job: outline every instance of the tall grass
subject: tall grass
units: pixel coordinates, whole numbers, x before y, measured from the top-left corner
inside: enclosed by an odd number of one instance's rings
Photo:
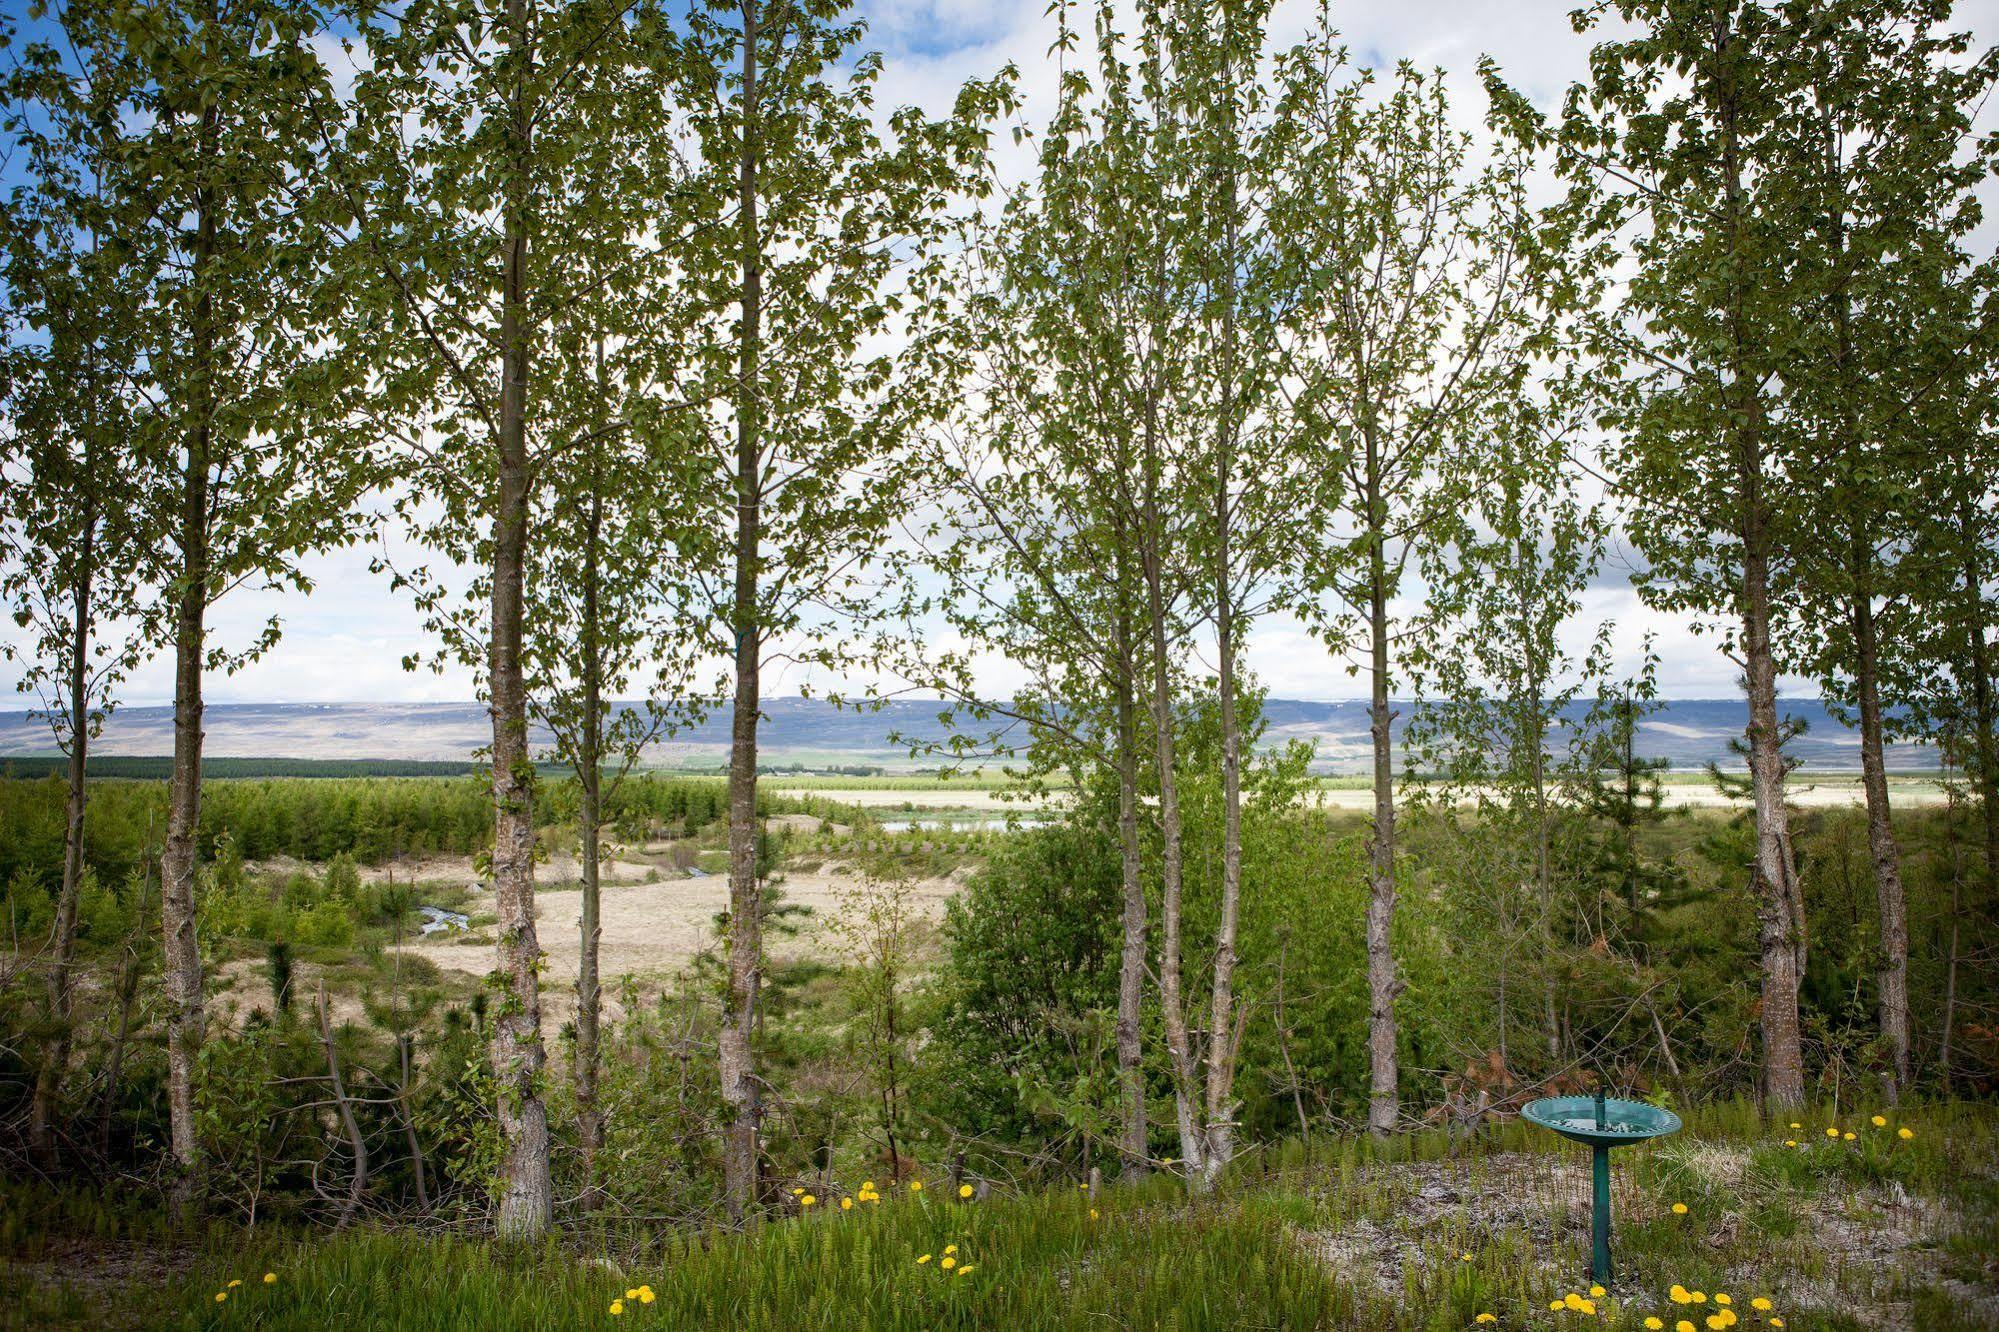
[[[1617,1153],[1617,1288],[1586,1315],[1547,1304],[1587,1292],[1587,1161],[1582,1151],[1517,1120],[1462,1141],[1441,1132],[1289,1143],[1241,1161],[1210,1195],[1195,1197],[1166,1175],[1091,1196],[1077,1186],[960,1202],[941,1184],[841,1210],[839,1192],[740,1234],[655,1230],[609,1220],[542,1247],[508,1249],[468,1235],[363,1229],[339,1235],[206,1237],[208,1259],[148,1308],[139,1325],[190,1328],[621,1329],[1097,1329],[1462,1328],[1489,1311],[1501,1327],[1638,1329],[1649,1315],[1704,1327],[1716,1293],[1732,1292],[1742,1328],[1768,1327],[1749,1301],[1767,1295],[1791,1328],[1867,1328],[1897,1309],[1917,1328],[1989,1326],[1988,1307],[1963,1293],[1983,1283],[1999,1231],[1999,1132],[1989,1105],[1911,1106],[1875,1127],[1870,1106],[1823,1107],[1771,1120],[1750,1104],[1693,1108],[1679,1137]],[[1940,1255],[1940,1281],[1842,1250],[1816,1228],[1836,1219],[1852,1242],[1873,1244],[1867,1203],[1898,1191],[1932,1221],[1899,1237]],[[66,1222],[108,1234],[141,1234],[145,1216],[100,1201],[71,1205]],[[1344,1260],[1338,1241],[1355,1235],[1384,1237],[1393,1271]],[[1700,1309],[1672,1305],[1666,1292],[1676,1282],[1710,1297]],[[34,1308],[53,1320],[76,1306],[44,1290]],[[18,1252],[26,1236],[20,1219],[0,1222],[9,1249]],[[1525,1211],[1495,1208],[1495,1191],[1517,1186]],[[1462,1191],[1437,1204],[1438,1182]],[[654,1300],[622,1298],[644,1286]]]
[[[255,1250],[203,1274],[209,1281],[182,1292],[181,1327],[466,1329],[471,1328],[566,1329],[583,1326],[926,1332],[931,1329],[1310,1328],[1341,1326],[1354,1307],[1325,1271],[1286,1238],[1280,1223],[1219,1201],[1191,1207],[1150,1207],[1133,1199],[1100,1199],[1097,1220],[1081,1192],[997,1203],[899,1197],[846,1212],[821,1207],[741,1235],[705,1236],[666,1244],[647,1260],[621,1265],[578,1260],[554,1247],[514,1252],[465,1239],[359,1232],[311,1243]],[[656,1301],[625,1300],[614,1319],[611,1304],[643,1283]]]

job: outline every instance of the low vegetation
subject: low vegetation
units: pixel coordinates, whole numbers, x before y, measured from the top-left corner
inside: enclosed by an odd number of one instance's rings
[[[1814,1105],[1790,1128],[1741,1103],[1694,1111],[1680,1136],[1622,1153],[1615,1179],[1618,1278],[1610,1291],[1589,1284],[1586,1157],[1524,1124],[1415,1135],[1382,1147],[1354,1137],[1300,1139],[1236,1165],[1210,1194],[1191,1199],[1171,1178],[1092,1190],[1086,1176],[1022,1188],[1001,1177],[954,1178],[943,1167],[896,1183],[844,1169],[799,1175],[769,1222],[747,1237],[664,1232],[631,1218],[601,1215],[550,1245],[500,1250],[452,1230],[363,1227],[335,1236],[281,1226],[170,1236],[153,1215],[107,1196],[10,1193],[0,1225],[14,1264],[5,1290],[30,1323],[127,1327],[665,1328],[826,1329],[1049,1328],[1583,1328],[1720,1327],[1951,1332],[1989,1327],[1999,1310],[1988,1267],[1999,1228],[1999,1126],[1985,1107],[1928,1103],[1874,1116],[1866,1105]]]

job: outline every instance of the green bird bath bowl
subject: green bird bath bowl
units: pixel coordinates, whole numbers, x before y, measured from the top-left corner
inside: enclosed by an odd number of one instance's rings
[[[1593,1202],[1592,1279],[1608,1288],[1613,1277],[1610,1250],[1611,1214],[1609,1160],[1610,1149],[1677,1132],[1682,1123],[1674,1113],[1648,1104],[1607,1098],[1600,1093],[1593,1097],[1575,1096],[1545,1098],[1528,1103],[1521,1112],[1527,1120],[1592,1148]]]

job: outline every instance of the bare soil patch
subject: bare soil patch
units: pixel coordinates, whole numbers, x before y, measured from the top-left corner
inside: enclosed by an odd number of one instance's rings
[[[1408,1287],[1405,1280],[1458,1262],[1457,1252],[1497,1243],[1517,1255],[1526,1287],[1560,1294],[1578,1288],[1590,1243],[1589,1175],[1585,1159],[1565,1155],[1504,1153],[1487,1156],[1366,1168],[1351,1185],[1373,1198],[1362,1215],[1336,1228],[1298,1230],[1297,1239],[1307,1252],[1379,1300],[1400,1300]],[[1796,1233],[1780,1238],[1754,1232],[1740,1215],[1713,1229],[1706,1243],[1730,1264],[1730,1289],[1768,1295],[1791,1310],[1840,1310],[1871,1328],[1916,1332],[1919,1326],[1909,1295],[1925,1286],[1945,1290],[1980,1324],[1999,1328],[1999,1255],[1989,1261],[1982,1284],[1969,1283],[1948,1272],[1945,1241],[1964,1226],[1965,1217],[1945,1199],[1911,1197],[1898,1185],[1852,1189],[1832,1184],[1817,1193],[1785,1192],[1782,1202],[1797,1217]],[[1756,1191],[1746,1149],[1702,1143],[1676,1149],[1674,1157],[1712,1184]],[[1642,1196],[1628,1170],[1613,1168],[1613,1214],[1629,1218],[1658,1207],[1658,1199]],[[1806,1261],[1771,1262],[1773,1253],[1832,1259],[1832,1268]],[[1773,1270],[1794,1274],[1773,1281]]]
[[[622,975],[659,978],[673,975],[702,950],[715,944],[715,916],[727,907],[727,880],[721,875],[708,875],[646,882],[608,882],[601,896],[599,964],[608,1016],[622,1016],[615,1004],[615,980]],[[574,1016],[574,981],[581,954],[580,924],[582,897],[580,889],[560,888],[537,893],[537,931],[548,969],[542,994],[545,1024],[553,1030]],[[815,924],[838,915],[838,895],[859,885],[862,876],[845,863],[830,862],[809,871],[786,872],[783,888],[787,901],[811,908]],[[490,935],[480,931],[483,941],[468,942],[465,935],[436,935],[405,945],[412,954],[429,959],[443,969],[483,976],[497,964]],[[959,876],[913,880],[911,901],[921,918],[941,919],[944,902],[961,886]],[[794,940],[771,942],[777,956],[831,957],[831,947],[820,929],[806,928]],[[482,893],[466,908],[474,913],[490,910],[490,899]]]

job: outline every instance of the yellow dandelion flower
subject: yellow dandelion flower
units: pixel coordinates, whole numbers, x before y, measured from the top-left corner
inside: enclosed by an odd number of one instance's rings
[[[959,1185],[958,1196],[962,1199],[968,1199],[972,1197],[975,1191],[974,1186],[969,1183]]]
[[[232,1289],[239,1287],[243,1284],[242,1279],[231,1279],[227,1284],[227,1288]]]
[[[1589,1290],[1590,1297],[1601,1298],[1607,1293],[1604,1287],[1594,1283]]]
[[[854,1204],[852,1197],[843,1197],[840,1203],[841,1210],[851,1210]]]
[[[958,1246],[954,1244],[946,1246],[943,1252],[948,1255],[955,1254],[958,1250]]]
[[[620,1316],[624,1311],[624,1301],[621,1299],[615,1299],[610,1303],[608,1312],[612,1316]]]
[[[1727,1306],[1732,1304],[1732,1297],[1725,1293],[1717,1293],[1714,1297],[1716,1304],[1722,1306]]]
[[[277,1280],[277,1275],[273,1272],[266,1272],[262,1279],[265,1284],[274,1284]]]
[[[1674,1202],[1671,1207],[1672,1213],[1676,1215],[1684,1215],[1688,1213],[1689,1209],[1687,1205],[1683,1202]]]
[[[218,1291],[215,1295],[214,1300],[218,1303],[222,1303],[226,1301],[228,1297],[226,1291]]]
[[[1798,1144],[1795,1139],[1787,1139],[1784,1144],[1788,1148],[1795,1148]]]
[[[1563,1303],[1569,1310],[1581,1311],[1587,1301],[1577,1293],[1571,1292],[1564,1296]]]
[[[1840,1133],[1836,1126],[1826,1128],[1825,1133],[1828,1138],[1838,1138]]]
[[[1910,1140],[1915,1136],[1912,1129],[1906,1126],[1901,1126],[1897,1131],[1898,1137],[1903,1140]]]
[[[1495,1315],[1489,1312],[1480,1312],[1473,1321],[1479,1324],[1490,1324],[1497,1323],[1498,1319]]]
[[[1773,1328],[1782,1329],[1785,1325],[1784,1320],[1779,1317],[1773,1317],[1768,1319],[1769,1325]]]
[[[1650,1332],[1660,1332],[1665,1327],[1662,1319],[1655,1315],[1645,1317],[1644,1326]]]
[[[1689,1291],[1689,1302],[1695,1304],[1703,1304],[1707,1302],[1707,1295],[1699,1290]]]
[[[1886,1118],[1879,1114],[1872,1116],[1870,1122],[1876,1127],[1884,1127],[1888,1124]]]
[[[1460,1260],[1464,1262],[1469,1262],[1473,1261],[1473,1255],[1468,1252],[1460,1253]]]
[[[1684,1304],[1690,1302],[1691,1296],[1684,1286],[1676,1283],[1670,1288],[1669,1297],[1675,1303]]]
[[[912,1179],[909,1184],[909,1190],[913,1193],[920,1192],[923,1187],[921,1180]]]
[[[1792,1122],[1788,1125],[1790,1129],[1795,1130],[1799,1129],[1803,1126],[1798,1122]]]
[[[1575,1307],[1577,1312],[1587,1315],[1594,1315],[1597,1311],[1595,1303],[1588,1299],[1581,1299]]]
[[[1550,1311],[1559,1312],[1566,1308],[1564,1301],[1559,1299],[1550,1302],[1549,1307]]]
[[[966,1264],[957,1269],[957,1275],[961,1277],[969,1274],[975,1269],[975,1265],[970,1264]]]
[[[792,1196],[796,1197],[801,1195],[806,1191],[801,1187],[793,1187],[790,1191]]]
[[[1091,1220],[1095,1220],[1099,1219],[1099,1214],[1098,1209],[1092,1207],[1089,1211],[1089,1216]]]
[[[1752,1309],[1762,1312],[1769,1312],[1773,1307],[1772,1302],[1766,1297],[1757,1296],[1750,1301]]]
[[[1727,1326],[1727,1322],[1719,1314],[1707,1316],[1704,1321],[1707,1327],[1715,1332],[1719,1332]]]
[[[1697,1332],[1694,1325],[1690,1320],[1682,1319],[1675,1323],[1675,1332]]]
[[[932,1255],[927,1252],[916,1259],[917,1265],[924,1265],[931,1261]]]
[[[940,1267],[946,1270],[954,1268],[957,1264],[957,1259],[946,1255],[940,1262]]]
[[[623,1298],[629,1300],[636,1300],[639,1296],[640,1291],[635,1287],[629,1288],[624,1292]]]
[[[1844,1140],[1850,1142],[1856,1140],[1856,1134],[1850,1131],[1848,1131],[1842,1135]]]
[[[654,1292],[648,1287],[642,1287],[640,1291],[639,1299],[642,1304],[650,1304],[655,1302],[656,1296]]]

